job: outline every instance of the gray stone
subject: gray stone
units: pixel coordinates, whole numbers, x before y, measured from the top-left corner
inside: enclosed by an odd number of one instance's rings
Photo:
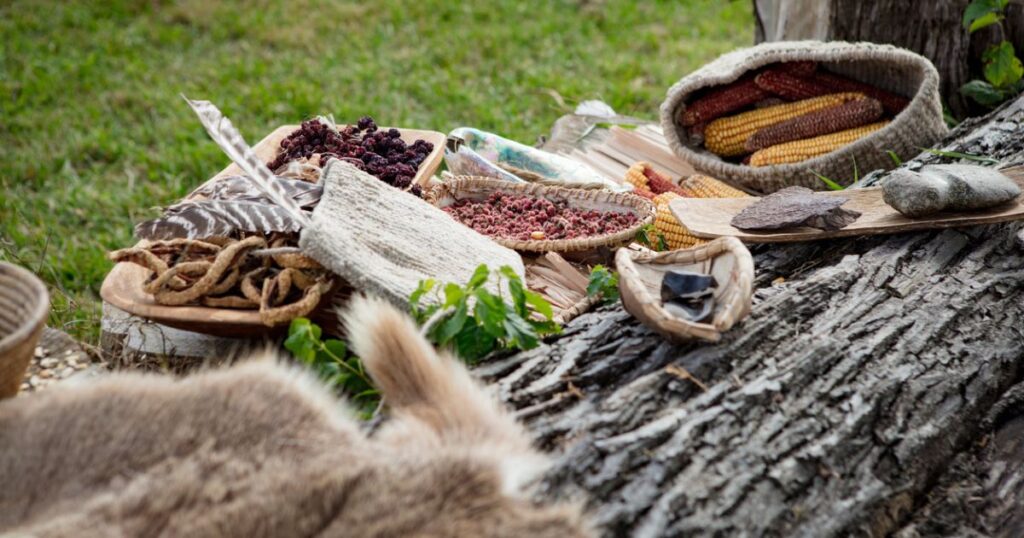
[[[925,216],[945,210],[958,211],[974,211],[999,205],[1015,199],[1021,191],[1018,185],[1011,179],[995,169],[974,165],[949,164],[925,166],[918,172],[903,169],[895,170],[883,182],[884,201],[904,215],[912,218]]]

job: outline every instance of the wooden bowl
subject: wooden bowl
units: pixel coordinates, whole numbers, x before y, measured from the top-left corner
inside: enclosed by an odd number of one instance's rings
[[[627,311],[647,326],[673,341],[682,342],[698,339],[713,342],[719,341],[722,333],[749,314],[751,306],[754,269],[752,257],[742,242],[732,237],[725,237],[688,249],[657,253],[647,250],[620,249],[616,254],[616,264],[619,275],[619,287],[623,304]],[[661,279],[668,270],[679,270],[714,275],[718,285],[714,293],[715,303],[711,322],[697,323],[673,316],[663,308],[660,296]]]
[[[40,279],[25,269],[9,263],[0,262],[0,399],[15,396],[18,392],[27,368],[32,358],[37,344],[41,336],[50,309],[48,292]]]
[[[143,285],[151,272],[147,269],[131,263],[117,263],[104,280],[100,292],[103,300],[130,314],[183,330],[227,337],[254,337],[279,335],[287,331],[287,324],[272,328],[263,325],[257,309],[243,310],[197,306],[169,306],[157,304],[151,295],[143,292]],[[441,132],[398,128],[403,140],[409,143],[422,139],[432,143],[434,148],[418,169],[414,182],[425,187],[441,163],[446,136]],[[276,157],[280,149],[280,142],[300,125],[285,125],[274,130],[253,147],[254,153],[265,162],[270,161]],[[325,323],[334,324],[334,315],[329,306],[340,297],[337,293],[327,295],[310,317],[326,327]],[[197,189],[226,176],[243,175],[242,171],[236,164],[232,163]]]
[[[597,189],[576,189],[527,183],[512,183],[498,179],[464,176],[458,176],[433,188],[427,199],[440,208],[447,207],[462,199],[483,200],[497,190],[513,194],[544,198],[555,201],[566,201],[573,207],[606,211],[631,212],[638,217],[637,224],[616,233],[577,239],[537,240],[523,240],[492,237],[495,242],[517,251],[541,253],[545,252],[576,253],[623,246],[633,242],[640,229],[654,221],[654,205],[648,200],[636,195]]]

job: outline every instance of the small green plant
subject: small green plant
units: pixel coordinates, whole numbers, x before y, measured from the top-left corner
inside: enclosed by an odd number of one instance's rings
[[[602,265],[596,265],[592,268],[587,289],[587,295],[591,297],[595,296],[599,296],[604,304],[612,303],[619,300],[618,279],[618,274],[608,269]]]
[[[439,347],[451,347],[458,356],[472,365],[495,350],[525,350],[535,348],[544,336],[560,333],[561,328],[553,320],[553,307],[540,295],[525,288],[521,278],[509,266],[503,266],[494,272],[482,264],[476,270],[468,282],[462,286],[454,283],[440,284],[432,279],[422,281],[410,297],[411,313],[415,320],[426,329],[426,337]],[[506,298],[500,287],[497,295],[483,286],[492,275],[500,283],[503,277],[510,297]],[[421,302],[427,294],[433,294],[435,300],[426,305]]]
[[[983,106],[993,108],[1024,90],[1024,66],[1016,54],[1012,43],[1004,39],[998,43],[988,46],[982,55],[984,80],[971,80],[960,88],[961,93],[969,97]],[[1009,0],[972,0],[964,12],[963,21],[964,27],[972,34],[978,30],[993,25],[999,26],[1002,35],[1006,35],[1002,25]]]
[[[379,404],[380,396],[363,367],[361,360],[356,356],[348,353],[348,348],[344,341],[333,339],[321,340],[322,328],[305,318],[297,318],[290,323],[288,335],[284,345],[298,360],[312,368],[322,380],[331,386],[347,394],[352,404],[359,409],[360,415],[365,419],[370,417]]]
[[[891,150],[887,150],[887,153],[890,158],[893,162],[895,166],[899,166],[903,164],[902,160],[895,152]]]
[[[829,190],[838,191],[845,190],[846,188],[830,178],[811,169],[812,174],[824,183]],[[855,158],[852,159],[853,171],[853,179],[851,184],[855,183],[860,180],[859,171]]]
[[[636,241],[641,244],[656,251],[662,251],[669,250],[668,245],[663,235],[655,228],[654,224],[649,223],[644,225],[637,233],[636,237]]]

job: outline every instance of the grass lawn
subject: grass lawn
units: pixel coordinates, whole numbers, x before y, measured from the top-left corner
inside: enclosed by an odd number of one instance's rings
[[[215,101],[252,143],[279,125],[327,112],[343,122],[369,113],[381,124],[447,131],[462,125],[476,126],[531,143],[580,100],[602,98],[620,112],[654,119],[666,89],[678,78],[725,51],[753,42],[751,3],[746,0],[681,0],[661,2],[454,2],[443,0],[349,2],[281,1],[220,2],[215,0],[70,2],[61,0],[17,0],[0,2],[0,259],[28,266],[48,281],[54,299],[50,324],[94,343],[99,333],[99,287],[110,266],[104,253],[132,243],[131,224],[154,213],[153,208],[175,200],[226,165],[226,158],[209,139],[178,94]]]

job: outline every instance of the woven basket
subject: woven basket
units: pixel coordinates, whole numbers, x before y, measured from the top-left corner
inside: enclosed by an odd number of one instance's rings
[[[496,191],[545,198],[551,200],[564,200],[574,207],[607,211],[631,211],[639,218],[637,224],[616,233],[578,239],[540,240],[519,240],[493,237],[496,242],[508,248],[525,252],[580,252],[594,250],[603,247],[614,248],[631,243],[641,228],[654,221],[654,205],[649,201],[636,195],[600,190],[573,189],[535,184],[514,184],[506,181],[476,177],[458,176],[432,189],[428,196],[429,201],[439,208],[444,208],[462,199],[483,200]]]
[[[720,341],[721,334],[746,316],[751,308],[754,267],[751,255],[746,247],[736,238],[724,237],[693,248],[659,253],[621,248],[616,255],[616,266],[619,273],[619,287],[623,304],[627,311],[647,326],[671,340],[681,342],[698,339],[713,342]],[[715,306],[710,323],[696,323],[673,316],[662,307],[660,288],[663,275],[670,270],[689,271],[713,275],[719,285],[714,292]]]
[[[49,298],[45,286],[36,276],[24,269],[8,263],[0,262],[0,399],[15,396],[18,391],[37,344],[44,328],[49,311]]]
[[[798,185],[820,190],[826,187],[812,172],[816,172],[845,185],[853,181],[854,164],[861,174],[877,169],[891,169],[896,165],[886,152],[891,150],[904,160],[908,160],[946,135],[948,131],[943,118],[939,89],[939,75],[929,60],[910,51],[892,46],[863,43],[801,41],[766,43],[726,54],[682,79],[669,89],[660,110],[661,122],[666,139],[674,152],[701,172],[754,191],[770,193],[788,186]],[[762,167],[752,167],[725,161],[689,140],[684,129],[677,120],[696,91],[733,82],[749,71],[771,64],[812,59],[822,68],[912,99],[910,103],[896,118],[883,128],[855,142],[828,154],[801,162]]]

